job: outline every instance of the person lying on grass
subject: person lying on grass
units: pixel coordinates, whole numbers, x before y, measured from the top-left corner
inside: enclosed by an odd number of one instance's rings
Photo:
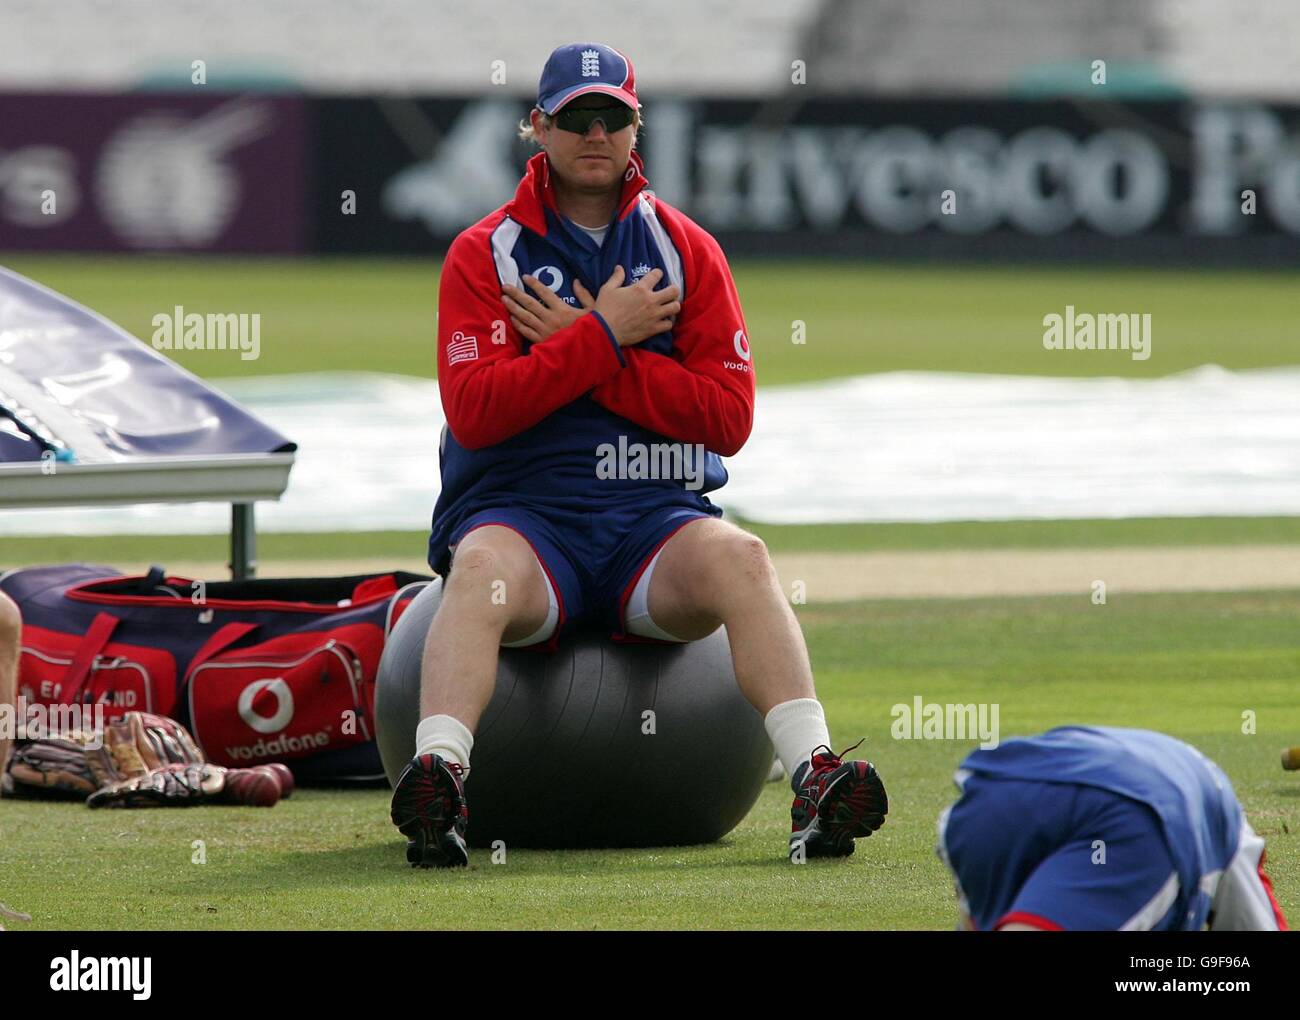
[[[968,930],[1286,930],[1286,922],[1264,868],[1264,840],[1253,831],[1226,775],[1194,746],[1149,730],[1066,725],[1037,736],[1004,741],[994,748],[974,750],[961,764],[954,778],[962,796],[940,815],[938,852],[953,874],[962,928]]]

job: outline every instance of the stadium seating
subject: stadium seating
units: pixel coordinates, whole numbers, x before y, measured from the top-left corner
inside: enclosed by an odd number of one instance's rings
[[[593,18],[591,4],[560,0],[538,5],[407,0],[376,2],[289,0],[268,4],[251,0],[233,0],[217,5],[198,0],[157,3],[118,3],[111,0],[65,0],[55,18],[43,0],[6,0],[3,20],[12,30],[0,33],[0,90],[22,88],[128,89],[142,85],[189,85],[191,61],[205,60],[209,85],[290,84],[314,93],[472,94],[488,86],[492,60],[505,60],[507,93],[525,96],[534,90],[542,62],[554,46],[593,37],[626,50],[636,64],[638,84],[649,89],[727,94],[775,90],[788,84],[793,45],[823,6],[818,0],[748,0],[740,17],[735,4],[720,0],[694,0],[620,7],[605,17]]]
[[[594,36],[630,52],[641,84],[655,92],[764,95],[787,88],[791,59],[807,60],[809,91],[888,93],[1001,93],[1053,81],[1051,69],[1086,67],[1092,59],[1153,70],[1137,79],[1167,80],[1192,93],[1288,98],[1300,90],[1300,64],[1293,57],[1300,30],[1300,6],[1292,0],[1146,0],[961,0],[748,0],[743,6],[723,0],[676,0],[615,6],[611,17],[593,22],[591,4],[562,0],[539,5],[433,0],[283,0],[274,4],[237,0],[215,5],[198,0],[122,3],[117,0],[61,0],[56,17],[44,0],[6,0],[0,42],[0,89],[124,89],[189,84],[191,61],[206,60],[209,85],[300,89],[315,93],[469,94],[488,85],[492,60],[505,60],[507,94],[528,95],[547,51],[561,43]]]

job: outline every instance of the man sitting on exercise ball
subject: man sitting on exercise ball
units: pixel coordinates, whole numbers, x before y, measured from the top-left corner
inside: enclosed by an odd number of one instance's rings
[[[407,859],[419,866],[465,865],[468,811],[462,779],[469,766],[474,730],[494,691],[499,647],[550,646],[578,622],[605,624],[617,640],[694,641],[726,625],[740,690],[760,713],[794,789],[790,857],[845,856],[884,821],[888,798],[873,765],[834,754],[803,638],[761,540],[719,519],[721,510],[704,497],[728,478],[719,456],[735,455],[750,433],[755,387],[745,323],[729,267],[715,239],[695,223],[651,194],[634,146],[641,122],[632,67],[625,55],[601,44],[570,44],[553,51],[541,75],[538,101],[521,133],[539,145],[513,200],[458,235],[448,251],[440,279],[437,374],[448,425],[441,456],[442,491],[433,515],[428,563],[445,578],[444,593],[425,643],[416,756],[398,779],[391,819],[409,840]]]

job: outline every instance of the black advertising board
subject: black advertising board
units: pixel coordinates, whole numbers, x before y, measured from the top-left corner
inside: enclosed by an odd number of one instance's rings
[[[1078,259],[1128,262],[1287,263],[1300,251],[1300,109],[1252,103],[1184,102],[1139,103],[826,99],[797,104],[664,98],[645,101],[646,124],[640,145],[652,187],[719,237],[732,252],[807,257]],[[515,137],[528,102],[493,98],[424,100],[324,100],[318,105],[316,243],[325,252],[438,252],[459,230],[510,198],[531,149]],[[342,212],[347,189],[356,190],[356,215]]]

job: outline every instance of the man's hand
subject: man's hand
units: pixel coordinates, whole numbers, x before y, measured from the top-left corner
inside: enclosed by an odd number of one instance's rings
[[[521,279],[538,297],[511,285],[503,287],[502,298],[511,316],[511,323],[522,336],[534,343],[540,343],[593,309],[601,313],[620,346],[630,346],[670,329],[681,307],[677,285],[655,291],[654,286],[663,276],[663,270],[654,269],[634,285],[623,287],[625,272],[621,265],[616,267],[594,300],[580,281],[574,279],[574,292],[581,304],[580,309],[568,304],[533,276],[525,274]]]
[[[675,285],[656,291],[653,286],[664,276],[662,270],[657,268],[648,273],[638,282],[630,286],[623,287],[624,270],[621,265],[615,267],[612,275],[601,288],[594,307],[604,318],[620,347],[630,346],[671,329],[676,315],[680,312],[679,288]]]
[[[581,304],[581,309],[568,304],[550,289],[531,275],[524,275],[521,280],[537,294],[536,298],[519,288],[509,285],[503,287],[502,299],[511,315],[511,323],[522,336],[535,343],[542,342],[554,333],[570,325],[597,304],[580,281],[574,279],[574,291]]]

